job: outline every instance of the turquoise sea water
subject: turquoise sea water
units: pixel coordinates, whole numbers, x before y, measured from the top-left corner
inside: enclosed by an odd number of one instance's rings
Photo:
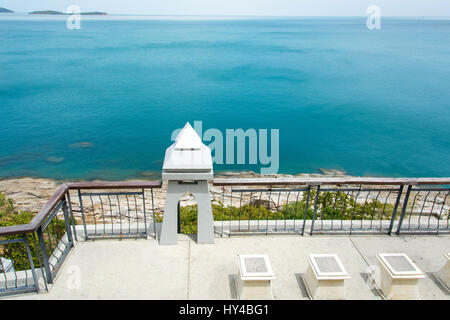
[[[306,18],[215,20],[198,21],[134,19],[83,20],[81,30],[67,30],[64,19],[7,19],[0,18],[0,176],[39,176],[66,179],[119,179],[139,177],[143,171],[160,171],[165,149],[169,145],[171,130],[183,126],[186,121],[203,120],[203,129],[252,128],[280,129],[280,173],[316,172],[321,167],[342,169],[354,175],[413,176],[450,176],[450,20],[383,19],[381,31],[368,31],[364,18]],[[216,165],[215,170],[258,170],[259,166]],[[78,142],[90,142],[89,148],[76,147]]]

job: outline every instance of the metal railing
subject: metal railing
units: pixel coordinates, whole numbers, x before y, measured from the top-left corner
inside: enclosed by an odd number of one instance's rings
[[[39,278],[47,290],[47,283],[53,283],[54,279],[77,239],[80,232],[86,240],[105,238],[145,237],[150,233],[148,229],[148,209],[146,209],[146,189],[150,189],[150,207],[152,219],[155,223],[155,213],[153,199],[153,188],[161,188],[161,181],[129,181],[125,182],[108,182],[66,183],[61,186],[32,220],[27,224],[4,227],[0,227],[0,256],[5,257],[0,259],[0,295],[4,295],[34,291],[40,292]],[[108,209],[103,205],[104,197],[109,198]],[[154,222],[152,235],[156,238],[156,227]],[[85,205],[86,198],[91,200],[91,207]],[[71,192],[76,192],[78,201],[71,196]],[[95,198],[99,199],[100,207],[95,205]],[[82,232],[75,224],[82,223]],[[117,201],[110,201],[113,196]],[[91,190],[103,190],[98,192]]]
[[[0,240],[2,255],[11,260],[11,269],[7,270],[3,269],[3,280],[0,276],[0,294],[11,294],[19,292],[38,291],[41,289],[37,278],[42,277],[46,290],[47,288],[47,283],[53,283],[53,279],[67,254],[73,246],[71,225],[72,225],[67,208],[66,195],[67,185],[63,184],[53,195],[50,199],[32,220],[27,224],[4,227],[0,227]],[[20,246],[11,246],[16,243],[17,239],[21,239],[24,245]],[[22,281],[15,281],[12,287],[10,279],[13,277]],[[31,279],[28,274],[32,275]]]
[[[0,295],[14,293],[24,293],[28,292],[39,291],[37,272],[33,260],[28,237],[24,235],[25,236],[14,239],[0,240],[0,246],[3,256],[5,253],[9,253],[15,258],[13,259],[0,258]],[[14,260],[19,261],[15,266]]]
[[[46,281],[53,284],[53,280],[72,247],[74,246],[74,236],[75,232],[73,232],[74,222],[68,209],[66,197],[65,195],[57,204],[48,216],[38,228],[36,232],[39,243],[39,247],[42,257],[43,266],[46,276]],[[57,215],[62,215],[62,219]]]
[[[221,188],[221,199],[212,199],[216,233],[220,235],[249,234],[300,234],[335,233],[342,234],[373,233],[377,234],[450,233],[449,219],[450,207],[450,178],[397,179],[393,178],[337,178],[213,179],[213,185]],[[162,186],[162,181],[128,181],[124,182],[100,182],[66,183],[61,186],[29,224],[0,227],[0,255],[6,258],[0,260],[0,295],[28,291],[39,291],[41,278],[46,289],[48,283],[52,283],[66,257],[80,236],[87,240],[118,238],[139,238],[152,236],[157,239],[156,222],[162,220],[155,214],[154,189]]]
[[[222,198],[219,206],[215,206],[216,233],[229,236],[239,234],[303,234],[306,232],[312,235],[320,233],[361,234],[424,233],[449,233],[450,189],[450,178],[348,178],[341,178],[313,178],[243,179],[215,179],[212,185],[222,187]],[[414,209],[420,205],[419,210]]]
[[[450,232],[449,220],[450,212],[448,203],[450,199],[450,188],[432,188],[414,187],[410,185],[407,189],[402,209],[399,223],[397,227],[396,234],[405,233],[435,233]]]
[[[151,234],[156,240],[156,223],[153,188],[161,188],[161,181],[152,181],[143,183],[92,183],[73,183],[69,185],[68,197],[77,200],[71,201],[71,212],[78,213],[83,225],[84,240],[89,240],[115,238],[145,238]],[[148,229],[148,221],[154,221],[151,230]],[[77,193],[71,196],[70,191]]]

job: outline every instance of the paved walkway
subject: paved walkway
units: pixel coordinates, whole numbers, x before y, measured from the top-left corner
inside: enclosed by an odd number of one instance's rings
[[[307,255],[311,253],[337,253],[352,278],[346,282],[346,299],[381,299],[376,289],[372,289],[366,275],[370,265],[377,266],[375,254],[383,252],[391,253],[400,252],[407,253],[410,257],[427,276],[420,283],[420,294],[423,299],[450,299],[450,296],[431,275],[441,268],[445,262],[442,252],[450,250],[450,236],[302,236],[257,236],[217,238],[215,245],[199,245],[188,236],[179,235],[178,246],[161,246],[154,240],[101,240],[85,242],[79,242],[70,254],[48,292],[12,297],[15,299],[235,299],[235,291],[233,278],[237,271],[237,254],[265,253],[269,255],[276,277],[273,283],[273,294],[276,299],[309,299],[300,277],[307,267]]]

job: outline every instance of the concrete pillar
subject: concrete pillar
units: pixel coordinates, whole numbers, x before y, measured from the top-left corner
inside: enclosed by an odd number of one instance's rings
[[[213,216],[209,190],[207,181],[198,181],[194,184],[183,183],[182,181],[168,181],[168,185],[166,199],[165,210],[160,239],[160,244],[165,245],[173,245],[177,244],[177,209],[178,203],[182,196],[187,192],[192,193],[198,204],[197,239],[197,243],[204,244],[214,243]]]

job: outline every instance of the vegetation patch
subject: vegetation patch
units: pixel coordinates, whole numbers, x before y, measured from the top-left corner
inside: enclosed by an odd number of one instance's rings
[[[2,193],[0,193],[0,227],[4,227],[31,223],[33,216],[32,212],[22,211],[17,211],[14,207],[13,199],[9,199]],[[18,243],[6,244],[0,245],[0,256],[13,261],[15,270],[17,271],[30,269],[29,261],[24,242]],[[65,225],[64,221],[54,217],[54,223],[49,224],[44,233],[44,239],[46,247],[47,255],[51,257],[52,251],[52,246],[56,246],[55,242],[60,240],[65,233]],[[27,236],[34,265],[38,268],[40,267],[36,245],[39,246],[36,235],[36,243],[32,233],[27,235]],[[16,235],[0,236],[0,240],[23,239],[23,234]]]
[[[393,213],[394,205],[387,203],[383,203],[375,199],[369,200],[363,203],[358,203],[352,195],[341,191],[339,192],[320,192],[318,198],[316,215],[316,219],[323,220],[370,220],[391,219]],[[311,189],[308,207],[306,197],[299,201],[287,203],[276,209],[270,209],[266,206],[259,204],[246,204],[239,207],[225,207],[222,203],[212,205],[214,221],[247,220],[285,220],[304,219],[306,214],[306,219],[311,220],[314,215],[314,203],[316,195],[316,191]],[[181,233],[192,234],[197,232],[197,205],[180,207]],[[159,216],[157,222],[162,222],[162,216]]]

